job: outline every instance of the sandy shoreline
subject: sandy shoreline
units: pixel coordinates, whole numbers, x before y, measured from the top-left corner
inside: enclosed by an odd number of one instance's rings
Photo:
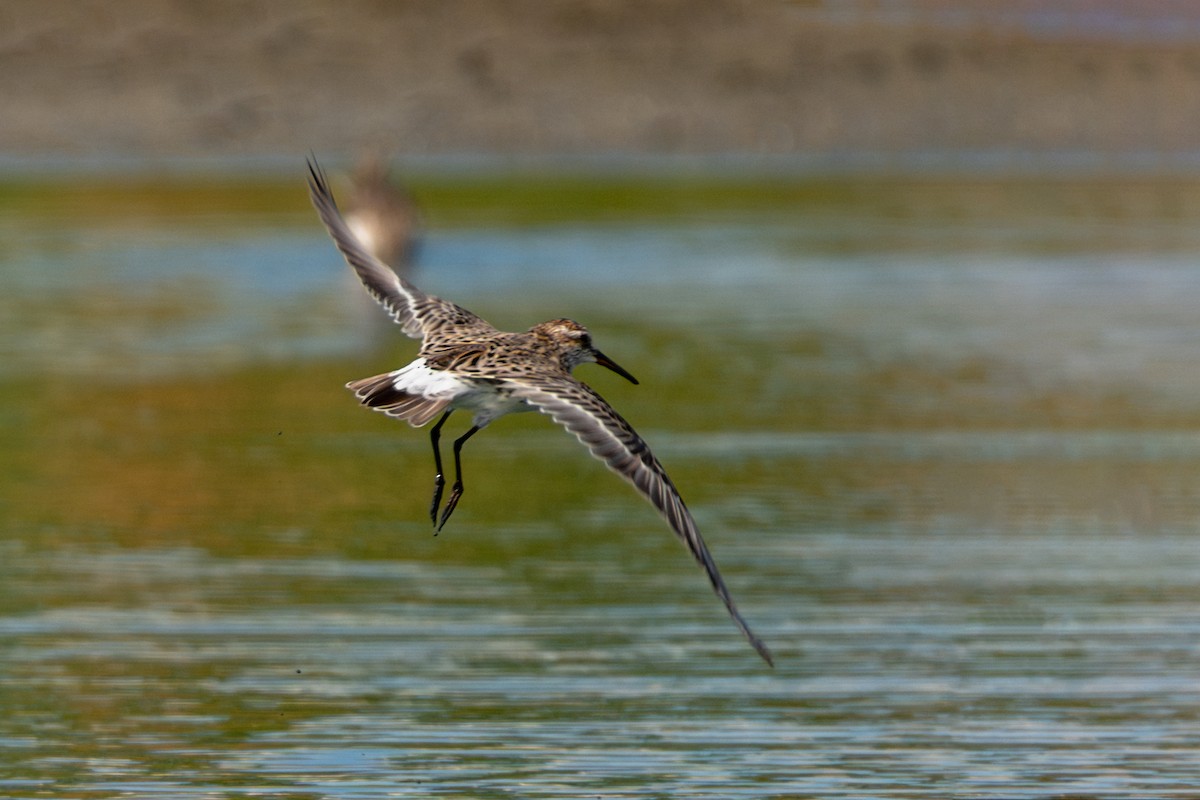
[[[1200,45],[1183,42],[1052,40],[1016,32],[834,24],[802,12],[806,4],[751,2],[489,2],[470,0],[391,3],[170,3],[142,0],[120,3],[17,0],[0,9],[0,95],[7,103],[0,121],[0,152],[8,156],[267,156],[308,151],[350,153],[373,147],[411,156],[640,154],[686,156],[736,154],[833,160],[863,153],[910,159],[924,153],[1077,153],[1099,161],[1184,156],[1200,151]]]

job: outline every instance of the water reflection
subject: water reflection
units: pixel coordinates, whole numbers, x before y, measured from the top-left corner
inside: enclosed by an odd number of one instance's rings
[[[646,385],[581,370],[649,439],[680,485],[742,606],[778,653],[779,669],[763,670],[656,515],[542,418],[506,418],[473,446],[471,491],[447,532],[433,538],[425,515],[432,478],[425,434],[360,411],[341,384],[403,360],[413,345],[371,330],[298,186],[102,193],[55,206],[41,188],[10,198],[0,268],[9,290],[0,301],[0,451],[8,468],[0,482],[0,614],[2,794],[218,798],[263,792],[290,797],[862,796],[1187,794],[1200,707],[1195,689],[1200,451],[1194,403],[1195,190],[1185,182],[981,186],[954,183],[644,188],[667,213],[624,212],[567,181],[543,219],[510,219],[463,188],[433,186],[423,197],[434,223],[417,275],[428,287],[515,329],[557,313],[577,315]]]

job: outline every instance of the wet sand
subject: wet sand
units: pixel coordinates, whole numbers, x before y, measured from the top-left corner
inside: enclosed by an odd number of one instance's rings
[[[389,3],[276,2],[258,3],[70,2],[66,0],[14,0],[0,9],[0,152],[10,155],[271,155],[299,151],[354,152],[371,146],[403,154],[723,154],[802,155],[960,153],[1088,153],[1102,159],[1144,155],[1173,157],[1194,152],[1200,129],[1200,44],[1041,37],[1011,27],[879,24],[867,13],[848,22],[817,13],[816,4],[745,2],[490,2],[471,0]]]

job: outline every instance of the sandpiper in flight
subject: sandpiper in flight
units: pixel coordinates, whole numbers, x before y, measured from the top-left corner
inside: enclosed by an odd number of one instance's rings
[[[522,333],[501,332],[465,308],[422,292],[367,251],[344,222],[320,166],[309,160],[309,186],[312,202],[341,253],[370,293],[410,337],[423,340],[418,357],[404,368],[347,383],[363,405],[419,427],[438,418],[430,433],[437,473],[430,515],[438,531],[447,522],[463,492],[460,456],[462,445],[479,430],[507,413],[540,410],[577,437],[593,455],[631,484],[658,509],[707,574],[713,588],[750,644],[768,664],[773,664],[771,653],[742,618],[689,512],[667,473],[639,435],[592,389],[570,375],[573,368],[585,362],[599,363],[636,384],[635,378],[594,347],[586,327],[566,318],[543,322]],[[472,427],[453,443],[456,480],[438,517],[445,482],[438,439],[443,425],[455,409],[473,413]]]

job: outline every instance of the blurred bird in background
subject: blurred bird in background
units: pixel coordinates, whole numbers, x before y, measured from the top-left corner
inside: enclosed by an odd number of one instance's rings
[[[378,153],[367,153],[360,159],[351,176],[351,186],[346,205],[345,220],[355,235],[374,256],[402,275],[410,275],[417,254],[422,228],[422,221],[419,208],[407,189],[392,177],[389,162]]]

